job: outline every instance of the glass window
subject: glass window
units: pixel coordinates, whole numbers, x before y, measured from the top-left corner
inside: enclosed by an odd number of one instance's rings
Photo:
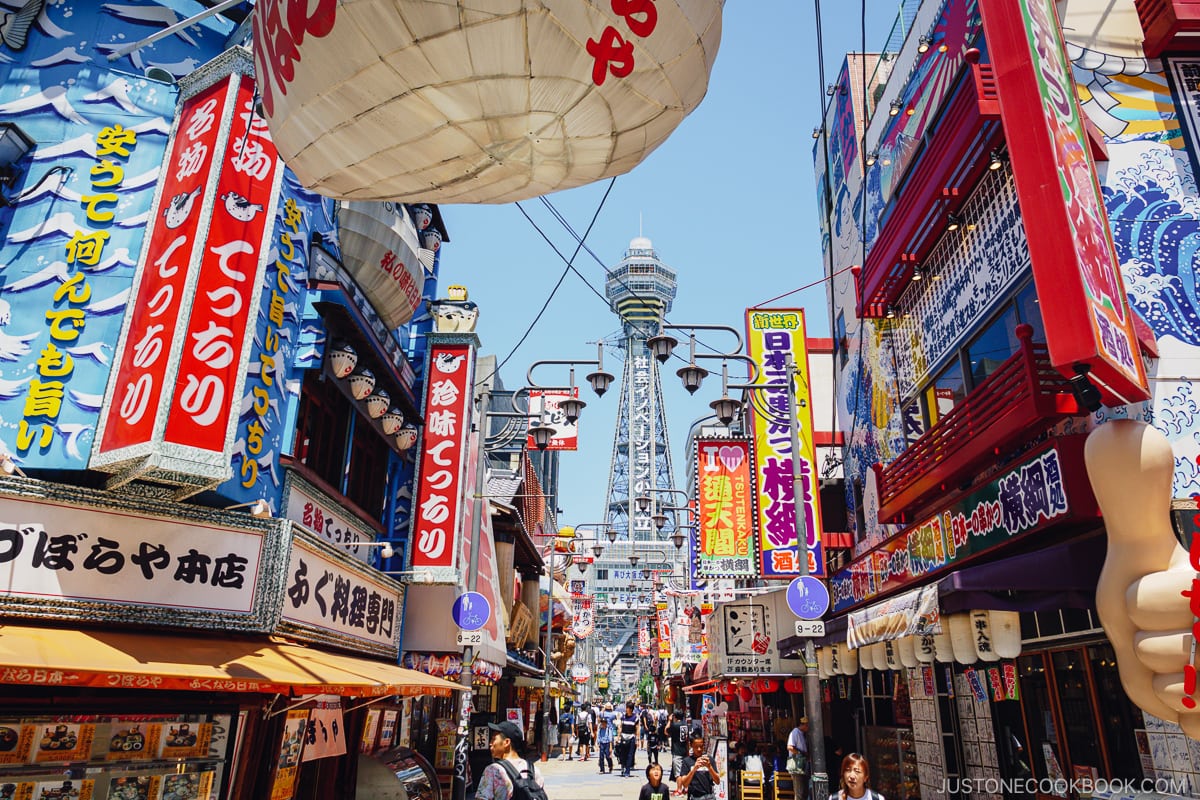
[[[1018,323],[1015,307],[1009,304],[975,339],[967,348],[967,353],[971,371],[971,386],[975,387],[1018,350],[1019,342],[1015,332]]]
[[[1099,774],[1103,774],[1104,768],[1099,749],[1097,733],[1090,700],[1088,680],[1081,649],[1056,652],[1052,655],[1061,712],[1061,717],[1071,764],[1076,770],[1086,767],[1095,768]]]
[[[926,391],[926,408],[930,426],[934,425],[958,403],[966,397],[966,390],[961,363],[956,359],[947,366],[934,380]]]
[[[1104,740],[1108,753],[1108,760],[1113,778],[1142,779],[1143,775],[1134,729],[1141,726],[1140,719],[1124,691],[1121,685],[1113,648],[1107,643],[1086,647],[1090,663]]]
[[[1058,739],[1058,730],[1053,706],[1047,682],[1043,654],[1022,655],[1018,661],[1018,671],[1025,715],[1025,725],[1029,738],[1027,750],[1031,760],[1026,765],[1031,768],[1036,778],[1051,778],[1064,776],[1062,752]]]
[[[1036,342],[1045,342],[1045,332],[1039,303],[1035,288],[1032,282],[1017,294],[1016,302],[1018,318],[1021,323],[1029,324],[1034,330],[1032,340]]]

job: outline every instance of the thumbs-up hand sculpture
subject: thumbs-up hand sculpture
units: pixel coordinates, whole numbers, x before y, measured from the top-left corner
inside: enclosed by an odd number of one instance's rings
[[[1189,737],[1200,740],[1200,708],[1188,690],[1195,692],[1194,671],[1185,689],[1185,670],[1191,670],[1190,658],[1196,610],[1200,610],[1200,590],[1196,566],[1189,563],[1189,554],[1178,544],[1167,515],[1172,495],[1173,455],[1169,441],[1151,425],[1129,420],[1115,420],[1102,425],[1091,433],[1085,447],[1086,468],[1106,525],[1108,541],[1106,560],[1097,585],[1096,605],[1103,628],[1116,653],[1120,678],[1125,692],[1138,707],[1162,719],[1178,723]]]

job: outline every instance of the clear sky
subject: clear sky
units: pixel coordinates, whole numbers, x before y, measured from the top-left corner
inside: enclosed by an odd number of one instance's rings
[[[812,129],[820,122],[823,91],[818,72],[816,21],[813,4],[804,0],[729,0],[724,9],[722,41],[705,100],[663,144],[632,172],[617,178],[586,243],[606,267],[615,265],[638,232],[651,239],[661,259],[678,273],[678,293],[667,319],[673,323],[720,324],[742,329],[744,309],[822,278],[812,161]],[[543,359],[595,359],[595,341],[619,332],[619,321],[605,302],[573,271],[554,289],[567,266],[515,205],[441,206],[451,241],[443,247],[441,284],[464,283],[480,309],[482,352],[510,358],[500,373],[508,389],[524,386],[529,365]],[[580,420],[580,450],[561,457],[561,524],[602,522],[617,407],[616,386],[602,399],[585,388],[580,396],[589,404]],[[684,486],[686,430],[720,394],[720,375],[711,376],[693,398],[688,396],[673,372],[680,364],[672,361],[662,376],[676,486]],[[835,81],[846,52],[861,50],[859,3],[823,3],[825,84]],[[577,233],[584,234],[608,187],[608,180],[546,197]],[[783,299],[777,306],[806,308],[809,336],[829,337],[826,291],[821,284]],[[520,204],[567,259],[577,243],[538,198]],[[895,20],[899,4],[868,2],[867,51],[879,50]],[[605,269],[584,249],[573,263],[599,293],[604,291]],[[565,370],[546,367],[533,376],[543,386],[565,383]],[[523,344],[516,346],[553,291],[548,307]],[[733,342],[705,332],[703,339],[724,350]],[[620,361],[606,357],[606,369],[620,377]],[[719,372],[719,361],[700,364]]]

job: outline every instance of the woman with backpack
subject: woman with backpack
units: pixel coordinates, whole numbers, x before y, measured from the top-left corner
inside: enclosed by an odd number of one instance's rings
[[[884,796],[868,787],[870,776],[869,764],[866,758],[857,753],[849,753],[842,761],[840,773],[840,790],[829,795],[829,800],[885,800]]]
[[[498,723],[489,723],[488,727],[493,732],[490,747],[494,762],[486,767],[482,772],[475,795],[476,800],[547,800],[543,779],[535,764],[531,761],[521,758],[520,753],[524,746],[524,737],[519,727],[510,720]]]

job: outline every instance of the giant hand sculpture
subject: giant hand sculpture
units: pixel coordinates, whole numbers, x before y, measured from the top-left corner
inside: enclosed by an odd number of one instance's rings
[[[1084,451],[1087,470],[1106,525],[1108,540],[1107,556],[1097,586],[1096,605],[1103,628],[1116,653],[1120,678],[1126,694],[1141,709],[1167,721],[1177,722],[1189,737],[1200,740],[1200,696],[1194,698],[1187,690],[1195,691],[1194,680],[1185,689],[1185,668],[1190,666],[1194,618],[1192,604],[1200,609],[1200,594],[1189,604],[1196,571],[1174,534],[1167,515],[1172,495],[1173,455],[1169,442],[1154,428],[1142,422],[1115,420],[1100,426],[1090,434]]]

